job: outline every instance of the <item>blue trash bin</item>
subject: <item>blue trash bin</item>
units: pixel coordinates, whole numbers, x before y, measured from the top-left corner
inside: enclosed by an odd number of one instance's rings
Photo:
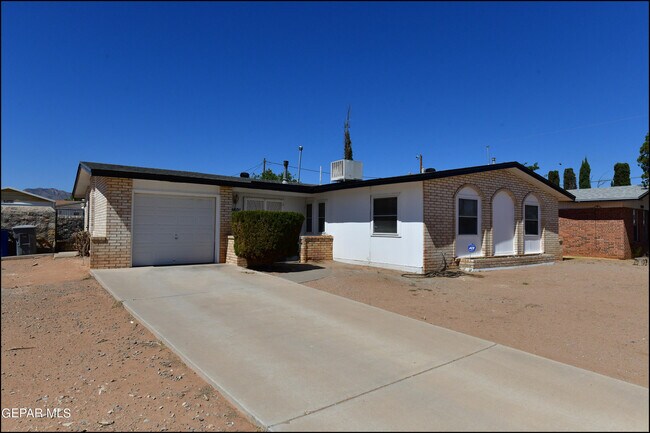
[[[1,253],[0,254],[1,258],[9,255],[9,230],[5,229],[1,229],[0,246]]]

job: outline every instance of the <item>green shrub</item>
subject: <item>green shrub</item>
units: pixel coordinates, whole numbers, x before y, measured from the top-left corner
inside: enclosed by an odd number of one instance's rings
[[[232,229],[234,237],[234,248],[237,256],[245,258],[251,264],[270,264],[298,253],[298,247],[299,237],[304,218],[302,214],[294,212],[258,211],[239,211],[232,214]]]

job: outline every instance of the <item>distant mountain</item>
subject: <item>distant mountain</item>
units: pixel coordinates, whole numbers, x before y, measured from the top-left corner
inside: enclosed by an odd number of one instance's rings
[[[53,188],[28,188],[24,190],[24,191],[54,200],[66,200],[70,199],[71,193]]]

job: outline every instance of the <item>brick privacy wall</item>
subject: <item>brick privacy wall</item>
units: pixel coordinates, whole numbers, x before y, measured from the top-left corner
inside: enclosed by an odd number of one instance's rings
[[[329,235],[321,235],[317,236],[300,236],[300,263],[305,263],[310,261],[333,260],[333,236]]]
[[[474,187],[481,199],[481,217],[482,251],[485,256],[493,256],[492,231],[492,199],[496,193],[502,190],[507,191],[514,200],[515,212],[515,254],[524,254],[523,202],[528,194],[533,193],[539,201],[540,207],[542,238],[541,236],[542,251],[560,260],[562,252],[558,236],[558,202],[556,198],[530,183],[504,169],[438,179],[423,180],[424,234],[424,272],[436,271],[442,268],[445,261],[449,266],[454,260],[456,221],[456,193],[465,186]]]
[[[530,265],[555,262],[556,257],[552,255],[542,254],[537,254],[537,255],[494,257],[460,258],[459,267],[464,270],[477,270],[504,267]]]
[[[220,207],[219,211],[220,219],[220,231],[219,238],[220,242],[219,249],[219,263],[226,263],[229,246],[229,238],[232,233],[232,209],[233,205],[232,194],[232,187],[222,186],[220,189]],[[234,243],[233,245],[232,253],[234,254]]]
[[[647,252],[648,248],[647,233],[644,233],[642,219],[638,218],[640,242],[633,242],[633,208],[594,208],[564,209],[559,210],[560,222],[560,235],[563,240],[564,253],[568,255],[628,259],[632,257],[633,249],[640,246]],[[637,215],[642,216],[641,211]]]
[[[131,217],[133,180],[126,178],[110,178],[92,176],[91,181],[91,210],[95,204],[91,219],[91,233],[90,268],[122,268],[131,266]],[[98,236],[93,233],[96,224],[101,222],[103,217],[97,218],[104,211],[106,216],[105,236]],[[96,207],[96,198],[101,195],[106,198],[106,206],[101,207],[103,202],[99,202],[100,206]],[[101,229],[95,233],[101,234]]]
[[[243,267],[247,267],[248,263],[246,259],[241,257],[238,257],[235,252],[234,245],[234,236],[230,234],[227,238],[227,251],[226,256],[225,263],[239,266]]]

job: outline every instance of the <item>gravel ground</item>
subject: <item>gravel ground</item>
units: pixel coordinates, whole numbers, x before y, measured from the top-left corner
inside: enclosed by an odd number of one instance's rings
[[[45,258],[2,261],[1,370],[1,396],[3,408],[60,409],[60,418],[2,418],[2,431],[246,431],[258,430],[213,388],[197,375],[141,325],[92,278],[81,258],[55,259]]]
[[[633,261],[597,259],[573,259],[556,263],[552,265],[466,274],[456,278],[413,279],[404,277],[400,272],[376,268],[349,265],[333,262],[319,263],[332,271],[327,277],[304,283],[309,286],[420,320],[478,337],[643,386],[648,388],[648,333],[649,327],[648,266],[633,266]]]

